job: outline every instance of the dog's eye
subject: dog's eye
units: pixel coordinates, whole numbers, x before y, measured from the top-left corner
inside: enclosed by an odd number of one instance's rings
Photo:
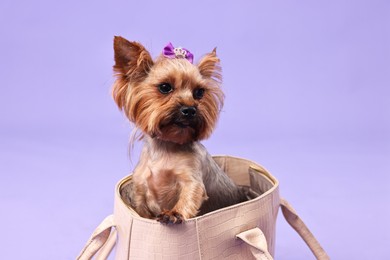
[[[168,83],[162,83],[158,85],[158,90],[163,94],[167,94],[173,91],[173,87]]]
[[[199,89],[195,89],[193,93],[194,98],[197,99],[201,99],[204,95],[205,89],[201,88],[197,88]]]

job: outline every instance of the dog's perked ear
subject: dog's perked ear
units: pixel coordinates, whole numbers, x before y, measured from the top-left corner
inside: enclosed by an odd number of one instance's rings
[[[198,64],[198,68],[200,72],[201,75],[205,78],[213,80],[217,83],[221,83],[222,79],[222,75],[221,71],[220,60],[217,56],[216,52],[216,48],[214,48],[212,52],[207,54],[200,60]]]
[[[146,76],[150,69],[153,64],[153,61],[148,51],[139,43],[135,42],[131,42],[120,36],[114,36],[114,54],[115,60],[114,71],[121,76],[126,76],[131,81],[142,81]]]
[[[113,67],[115,74],[116,72],[117,79],[113,87],[113,96],[119,108],[123,108],[126,93],[128,88],[128,84],[138,83],[142,81],[146,78],[148,73],[153,65],[153,61],[148,51],[139,43],[135,42],[131,42],[124,38],[119,36],[114,36],[114,52],[115,64]]]

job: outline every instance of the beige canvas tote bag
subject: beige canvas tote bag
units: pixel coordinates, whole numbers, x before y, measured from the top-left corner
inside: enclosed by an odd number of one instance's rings
[[[98,226],[77,258],[78,260],[95,259],[106,259],[116,244],[116,260],[139,259],[250,259],[272,260],[275,252],[275,228],[277,215],[280,207],[287,222],[293,227],[306,243],[317,259],[330,259],[313,235],[288,203],[279,197],[279,189],[278,180],[262,167],[254,162],[244,159],[227,156],[215,156],[214,158],[224,171],[239,185],[248,185],[261,195],[254,199],[187,220],[183,224],[169,226],[161,224],[154,220],[142,218],[122,200],[120,193],[121,187],[131,179],[131,175],[121,180],[117,185],[115,191],[114,214],[109,216]]]

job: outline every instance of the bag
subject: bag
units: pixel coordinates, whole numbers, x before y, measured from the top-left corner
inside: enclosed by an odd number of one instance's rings
[[[115,191],[115,199],[114,214],[107,217],[96,229],[80,254],[77,259],[81,260],[90,259],[95,256],[99,259],[106,259],[116,243],[116,259],[120,260],[131,259],[255,259],[268,260],[273,259],[275,248],[275,232],[276,220],[279,207],[288,223],[293,227],[306,243],[317,259],[329,259],[326,253],[287,201],[279,197],[279,181],[261,166],[249,160],[227,156],[215,156],[214,159],[237,185],[248,185],[261,195],[255,199],[217,210],[201,216],[190,219],[181,224],[171,226],[163,225],[156,221],[140,217],[133,209],[125,204],[120,196],[121,187],[131,179],[131,175],[121,180],[117,185]]]

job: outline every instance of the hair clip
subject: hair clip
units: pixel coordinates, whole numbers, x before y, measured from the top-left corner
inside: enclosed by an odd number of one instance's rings
[[[172,43],[169,42],[164,48],[162,53],[163,53],[164,56],[171,59],[178,58],[182,58],[186,59],[191,63],[193,63],[193,55],[191,52],[184,48],[180,47],[175,48],[172,44]]]

